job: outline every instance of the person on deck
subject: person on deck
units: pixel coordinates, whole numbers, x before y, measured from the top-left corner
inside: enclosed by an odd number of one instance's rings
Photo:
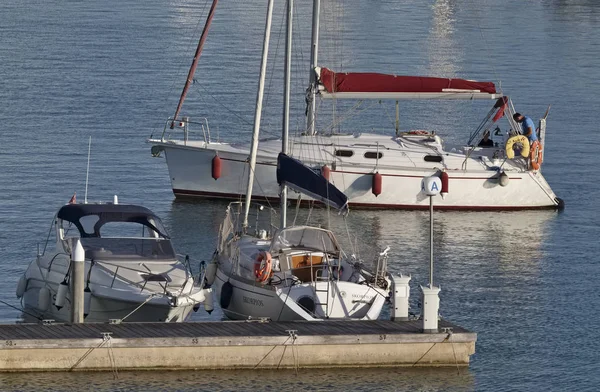
[[[529,139],[530,144],[537,140],[536,129],[534,123],[530,118],[519,113],[514,113],[513,118],[516,122],[521,124],[522,128],[522,134]]]
[[[478,147],[494,147],[494,143],[492,139],[489,138],[490,134],[489,130],[486,130],[483,135],[483,136],[482,140],[478,143]]]

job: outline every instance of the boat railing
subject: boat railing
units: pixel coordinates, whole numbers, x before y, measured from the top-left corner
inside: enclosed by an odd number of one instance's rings
[[[225,249],[227,242],[232,238],[249,232],[250,228],[259,239],[268,239],[278,228],[274,223],[277,219],[276,213],[272,208],[256,203],[252,203],[248,220],[252,225],[248,227],[244,227],[243,222],[244,207],[244,202],[232,202],[228,206],[224,220],[221,226],[218,241],[218,245],[221,250]]]
[[[186,145],[190,139],[190,136],[201,134],[205,144],[211,144],[211,139],[210,130],[207,117],[200,118],[200,121],[193,121],[188,118],[190,117],[184,117],[180,120],[174,121],[173,118],[169,118],[165,123],[161,137],[161,142],[166,142],[174,140],[181,140],[175,136],[181,131],[183,134],[183,144]]]

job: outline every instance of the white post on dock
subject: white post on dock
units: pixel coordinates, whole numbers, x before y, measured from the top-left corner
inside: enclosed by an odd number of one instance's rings
[[[72,323],[83,323],[84,319],[84,288],[85,252],[78,237],[74,241],[72,256],[72,274],[71,279],[73,284],[71,285],[72,289],[71,298],[72,296],[73,301],[71,309],[71,319]]]
[[[442,184],[441,179],[437,176],[425,177],[422,182],[422,190],[430,199],[430,261],[429,282],[429,286],[421,286],[422,294],[422,311],[423,333],[438,333],[438,327],[439,297],[440,288],[434,286],[433,272],[434,268],[433,255],[433,197],[441,192]]]
[[[409,306],[410,288],[409,283],[411,279],[411,276],[399,275],[401,276],[393,276],[393,281],[392,313],[391,318],[392,321],[404,321],[408,320],[409,314]]]

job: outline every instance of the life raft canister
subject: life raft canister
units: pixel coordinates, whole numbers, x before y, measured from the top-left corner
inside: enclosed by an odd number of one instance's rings
[[[266,281],[270,278],[272,270],[272,261],[271,254],[266,251],[261,251],[257,256],[254,265],[254,271],[255,277],[257,282],[262,283]]]
[[[520,153],[522,157],[526,158],[529,157],[530,149],[530,145],[529,141],[527,137],[523,135],[517,135],[512,137],[507,140],[505,149],[507,158],[509,159],[513,159],[515,155],[514,148],[513,150],[514,145],[518,143],[522,145],[522,148]]]
[[[530,152],[530,156],[529,154],[531,167],[534,170],[539,170],[543,161],[542,144],[537,140],[531,144]]]

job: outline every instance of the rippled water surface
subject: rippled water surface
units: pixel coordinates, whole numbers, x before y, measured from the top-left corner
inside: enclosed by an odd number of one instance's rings
[[[321,63],[341,70],[433,75],[501,81],[502,90],[513,98],[518,110],[538,119],[551,104],[543,173],[558,196],[566,200],[565,212],[467,213],[437,212],[435,226],[436,281],[441,285],[441,314],[479,334],[470,369],[385,369],[236,372],[120,372],[116,381],[111,373],[39,374],[1,374],[1,390],[75,390],[89,387],[99,391],[126,390],[152,391],[233,390],[596,390],[600,381],[599,344],[592,332],[600,320],[598,240],[600,234],[596,199],[600,189],[595,158],[600,142],[597,126],[597,92],[600,88],[600,3],[592,0],[516,0],[358,1],[323,0]],[[0,300],[18,306],[14,287],[49,228],[54,213],[76,191],[80,201],[84,196],[88,137],[93,136],[88,199],[108,201],[117,193],[122,203],[141,203],[162,216],[172,235],[177,250],[198,259],[209,259],[226,203],[174,201],[164,159],[151,158],[145,138],[160,133],[167,117],[173,114],[208,8],[205,0],[108,0],[99,2],[3,0],[0,6],[0,118],[2,123],[0,161]],[[184,112],[195,118],[208,116],[213,138],[246,140],[250,137],[266,3],[262,1],[221,1]],[[428,213],[402,211],[352,211],[346,223],[354,237],[349,240],[339,216],[330,218],[345,245],[359,237],[362,254],[372,254],[385,245],[392,246],[392,271],[412,274],[413,294],[428,278]],[[435,129],[447,139],[464,141],[488,107],[477,102],[402,103],[402,127]],[[311,4],[297,1],[295,32],[292,129],[302,129],[309,55]],[[276,2],[263,129],[263,135],[278,135],[281,123],[282,2]],[[366,103],[351,121],[331,128],[392,132],[394,105]],[[11,323],[19,319],[19,311],[0,303],[0,322]],[[331,106],[321,108],[324,127],[333,118]],[[222,314],[218,309],[211,316],[198,312],[192,319],[218,319]],[[351,106],[341,102],[335,113],[346,113]],[[325,224],[327,216],[316,210],[312,216]],[[450,132],[463,127],[464,134]]]

